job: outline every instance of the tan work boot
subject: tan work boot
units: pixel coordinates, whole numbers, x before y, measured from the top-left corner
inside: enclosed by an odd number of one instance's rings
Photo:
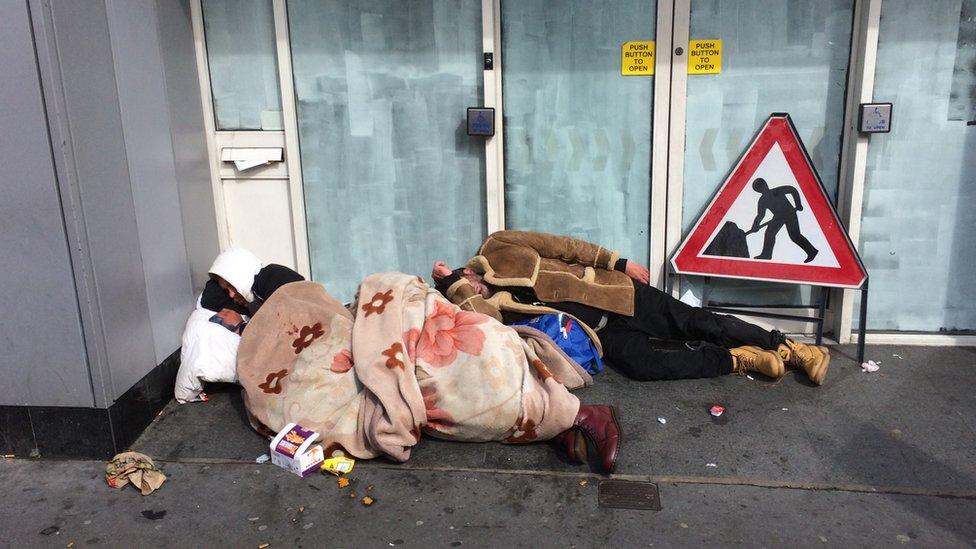
[[[768,351],[755,346],[744,346],[730,349],[733,360],[733,372],[743,375],[747,372],[757,372],[774,379],[780,379],[785,373],[784,361],[778,353],[774,351]]]
[[[806,344],[787,339],[784,344],[779,344],[778,351],[785,364],[792,367],[803,369],[811,381],[817,385],[822,385],[828,369],[830,360],[829,350],[825,347]]]

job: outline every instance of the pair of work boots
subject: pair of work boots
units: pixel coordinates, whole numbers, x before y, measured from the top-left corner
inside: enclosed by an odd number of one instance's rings
[[[733,372],[743,375],[749,372],[756,372],[777,380],[785,375],[785,370],[787,366],[803,370],[812,382],[819,386],[823,383],[829,366],[830,358],[829,350],[825,347],[806,344],[787,339],[784,343],[779,345],[776,351],[766,350],[756,346],[746,346],[730,349],[733,359]]]
[[[603,472],[608,474],[613,472],[620,441],[620,432],[613,407],[604,405],[581,405],[572,427],[556,436],[552,441],[564,454],[571,463],[578,464],[585,464],[588,460],[588,442],[594,447],[598,455],[598,463]]]

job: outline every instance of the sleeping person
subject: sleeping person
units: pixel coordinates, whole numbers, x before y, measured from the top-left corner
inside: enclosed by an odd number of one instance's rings
[[[343,454],[362,459],[382,457],[405,462],[423,435],[459,441],[498,441],[515,444],[551,440],[571,463],[587,462],[588,443],[596,449],[595,464],[606,473],[614,469],[619,441],[619,428],[611,406],[582,405],[569,389],[591,384],[593,379],[542,333],[529,327],[509,327],[484,314],[461,310],[417,276],[400,273],[371,274],[360,284],[357,304],[348,308],[328,294],[321,284],[301,281],[265,288],[257,282],[264,270],[259,271],[248,295],[248,276],[238,277],[216,264],[215,274],[230,285],[228,298],[260,305],[242,336],[236,367],[251,425],[268,438],[292,422],[319,433],[326,457]]]
[[[218,314],[213,321],[238,334],[242,333],[246,323],[245,316],[253,316],[268,297],[277,289],[287,283],[306,280],[303,276],[288,267],[275,264],[263,266],[261,260],[254,254],[242,248],[229,248],[216,258],[209,271],[210,279],[204,289],[201,299],[201,306]]]
[[[275,290],[287,283],[305,280],[300,274],[287,267],[273,264],[263,266],[259,258],[249,251],[239,248],[230,248],[218,256],[209,270],[209,280],[186,324],[182,339],[181,362],[174,389],[175,398],[182,403],[208,400],[203,386],[205,382],[237,383],[237,353],[241,335],[249,319]]]

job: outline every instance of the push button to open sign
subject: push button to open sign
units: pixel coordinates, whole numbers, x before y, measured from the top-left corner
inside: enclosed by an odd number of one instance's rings
[[[722,40],[718,39],[709,39],[707,40],[693,40],[689,42],[688,74],[717,74],[721,73],[722,67]]]

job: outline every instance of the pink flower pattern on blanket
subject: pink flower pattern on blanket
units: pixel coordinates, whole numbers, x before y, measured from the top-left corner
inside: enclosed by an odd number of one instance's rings
[[[333,358],[330,368],[331,371],[335,373],[344,373],[352,369],[353,365],[351,351],[348,349],[344,349],[336,354]]]
[[[443,301],[434,301],[434,311],[427,317],[422,329],[412,329],[403,336],[408,345],[408,353],[411,358],[418,358],[437,368],[448,366],[454,362],[459,350],[470,355],[479,356],[482,352],[485,340],[485,333],[477,326],[487,321],[489,317],[476,313],[459,310]]]
[[[448,432],[454,425],[454,420],[450,413],[442,409],[437,407],[438,396],[434,386],[428,385],[421,388],[427,419],[426,427],[435,431]]]

